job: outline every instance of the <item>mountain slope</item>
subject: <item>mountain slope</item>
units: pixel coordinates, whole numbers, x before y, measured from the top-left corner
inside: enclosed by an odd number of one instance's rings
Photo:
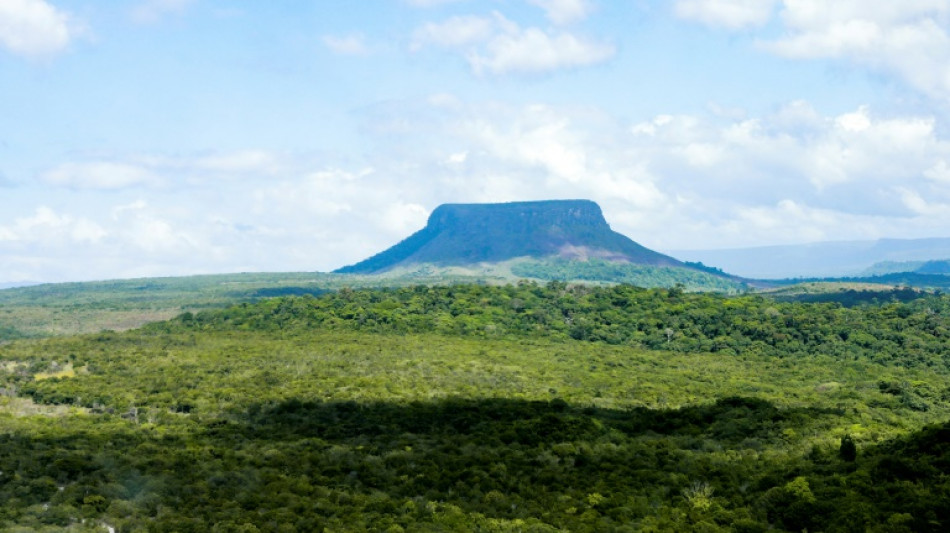
[[[424,228],[396,245],[359,263],[339,269],[338,273],[374,274],[411,264],[432,264],[443,266],[498,262],[518,257],[581,259],[596,258],[656,266],[685,266],[680,261],[649,249],[610,229],[598,204],[587,200],[555,200],[547,201],[492,204],[444,204],[434,210]]]

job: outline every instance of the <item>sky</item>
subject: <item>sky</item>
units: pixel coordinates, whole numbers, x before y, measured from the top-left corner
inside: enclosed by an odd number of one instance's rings
[[[424,226],[429,213],[440,204],[583,198],[599,202],[612,228],[657,251],[708,249],[882,238],[950,237],[950,0],[287,0],[270,2],[227,0],[0,0],[0,281],[66,281],[256,271],[330,271],[379,252]]]

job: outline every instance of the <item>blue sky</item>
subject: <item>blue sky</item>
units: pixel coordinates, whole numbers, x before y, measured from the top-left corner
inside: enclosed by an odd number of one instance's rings
[[[361,260],[421,228],[438,204],[585,197],[599,202],[613,228],[656,250],[738,247],[837,240],[950,236],[950,3],[946,0],[482,0],[249,1],[201,0],[0,0],[0,281],[60,281],[244,271],[326,271]]]

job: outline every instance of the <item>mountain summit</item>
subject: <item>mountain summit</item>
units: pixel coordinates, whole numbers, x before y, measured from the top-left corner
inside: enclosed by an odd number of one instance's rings
[[[521,257],[583,260],[594,259],[658,266],[685,266],[680,261],[646,248],[610,228],[597,204],[588,200],[553,200],[545,201],[486,204],[443,204],[433,211],[425,227],[394,246],[359,263],[339,269],[338,273],[374,274],[413,264],[430,264],[449,266],[495,263]]]

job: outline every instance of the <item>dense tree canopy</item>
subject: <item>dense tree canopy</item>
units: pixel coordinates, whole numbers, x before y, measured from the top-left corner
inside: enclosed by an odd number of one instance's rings
[[[10,342],[0,347],[0,529],[14,531],[102,531],[104,524],[122,531],[803,531],[944,531],[950,523],[950,372],[946,357],[950,298],[936,296],[848,308],[834,303],[781,303],[755,296],[731,297],[625,286],[594,288],[555,283],[492,287],[478,285],[342,291],[318,296],[290,296],[183,315],[133,331]]]

